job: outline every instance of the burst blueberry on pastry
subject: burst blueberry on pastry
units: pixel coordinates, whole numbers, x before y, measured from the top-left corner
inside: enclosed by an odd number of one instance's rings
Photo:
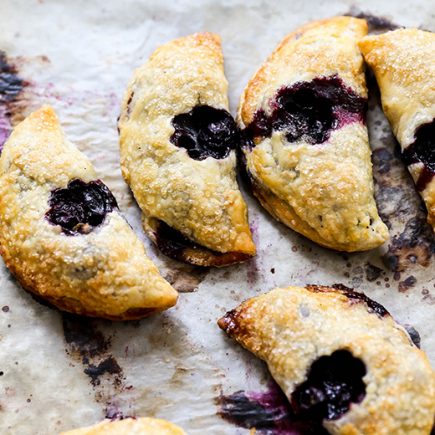
[[[123,174],[143,212],[143,224],[145,232],[163,253],[176,259],[201,266],[221,266],[245,260],[254,255],[255,250],[247,220],[247,208],[237,185],[235,174],[236,157],[235,148],[239,145],[240,137],[236,123],[228,111],[227,84],[223,68],[223,59],[219,36],[208,33],[190,35],[170,42],[156,50],[145,65],[136,70],[125,95],[119,122],[121,161]]]
[[[126,418],[126,419],[114,421],[106,420],[93,426],[64,432],[59,435],[185,435],[185,432],[177,426],[165,420],[153,418]]]
[[[251,79],[242,96],[239,108],[238,120],[244,131],[245,140],[241,156],[255,194],[265,209],[277,219],[320,245],[343,251],[360,251],[380,246],[388,237],[387,228],[379,217],[375,201],[367,129],[365,122],[367,95],[362,58],[356,42],[367,33],[367,21],[348,17],[337,17],[307,24],[285,37],[272,54]]]
[[[428,211],[428,220],[435,232],[435,72],[435,33],[414,29],[401,29],[382,34],[363,38],[358,44],[366,61],[374,71],[380,90],[383,109],[401,146],[403,159],[408,168],[425,203]]]
[[[308,286],[304,288],[296,287],[278,288],[260,296],[249,299],[220,319],[218,324],[226,333],[247,349],[266,362],[272,375],[288,398],[295,414],[302,419],[320,423],[332,434],[403,435],[429,435],[432,426],[435,410],[435,375],[425,354],[414,345],[406,331],[398,325],[384,308],[364,295],[343,287]]]
[[[178,293],[162,278],[154,264],[147,257],[142,244],[119,212],[116,200],[105,184],[97,178],[92,164],[79,150],[66,139],[53,110],[47,105],[29,116],[15,128],[5,145],[0,158],[0,237],[1,253],[7,266],[24,288],[61,309],[79,314],[120,320],[140,318],[175,305]]]

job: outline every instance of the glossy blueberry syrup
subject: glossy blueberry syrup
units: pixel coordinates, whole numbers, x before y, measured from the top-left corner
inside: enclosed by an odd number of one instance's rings
[[[418,128],[415,133],[415,141],[405,149],[402,154],[405,164],[409,165],[420,162],[424,164],[424,167],[417,181],[416,186],[418,191],[424,190],[427,184],[431,181],[435,174],[435,119],[428,123],[423,125]]]
[[[307,379],[294,390],[289,401],[282,391],[274,382],[270,383],[268,391],[256,392],[238,391],[230,395],[221,395],[217,401],[220,407],[218,414],[223,418],[241,427],[248,428],[256,428],[257,433],[281,435],[321,435],[329,433],[322,426],[323,420],[337,420],[350,409],[352,403],[360,403],[365,396],[365,385],[362,379],[366,372],[366,368],[363,362],[345,350],[338,350],[327,356],[320,357],[311,366],[307,374]]]
[[[291,402],[293,410],[297,414],[316,421],[327,420],[334,420],[338,419],[350,409],[352,403],[360,403],[363,399],[365,395],[365,384],[362,378],[366,373],[366,368],[363,362],[359,358],[355,358],[351,353],[345,350],[338,350],[328,356],[321,357],[313,363],[308,373],[306,381],[299,385],[291,395]]]
[[[228,156],[231,150],[235,149],[238,145],[240,141],[240,134],[236,124],[230,113],[222,109],[218,109],[204,105],[194,107],[190,112],[177,115],[173,118],[172,123],[175,131],[169,140],[176,146],[186,149],[190,157],[196,160],[203,160],[208,157],[212,157],[216,159],[222,159]]]
[[[49,202],[50,208],[45,215],[46,219],[53,225],[60,225],[64,234],[68,235],[87,234],[103,222],[107,214],[118,207],[116,200],[108,188],[101,180],[97,180],[86,183],[78,178],[69,182],[67,188],[52,190]]]
[[[280,89],[270,103],[271,112],[269,116],[262,108],[255,113],[253,121],[247,126],[245,133],[251,146],[253,146],[253,137],[270,137],[273,131],[283,131],[286,135],[286,139],[290,142],[302,140],[313,145],[323,143],[328,140],[332,131],[352,122],[365,122],[365,115],[367,108],[367,99],[360,96],[344,84],[340,77],[336,76],[316,78],[309,82],[298,82],[291,86],[284,87]]]
[[[270,382],[268,390],[259,392],[247,391],[238,391],[229,395],[221,395],[217,400],[219,407],[218,414],[224,419],[240,427],[250,429],[255,428],[257,434],[278,435],[326,435],[329,433],[322,427],[320,422],[308,421],[297,417],[292,410],[289,402],[285,395],[274,382]]]

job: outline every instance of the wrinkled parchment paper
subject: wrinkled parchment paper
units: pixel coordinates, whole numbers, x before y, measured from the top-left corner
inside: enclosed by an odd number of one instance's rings
[[[386,306],[399,322],[419,332],[422,347],[435,365],[435,319],[434,238],[425,222],[425,213],[408,173],[397,157],[397,148],[374,91],[370,102],[369,123],[379,210],[389,226],[392,239],[381,248],[368,253],[346,255],[320,248],[272,219],[246,191],[251,223],[258,250],[258,256],[245,264],[218,270],[201,270],[172,261],[157,253],[146,239],[141,229],[139,211],[120,173],[116,121],[121,97],[134,68],[142,64],[157,46],[173,38],[199,31],[214,31],[222,36],[226,72],[230,85],[231,110],[235,113],[239,95],[250,77],[284,35],[305,22],[344,13],[364,13],[385,17],[398,24],[435,30],[434,3],[430,0],[392,2],[377,0],[282,1],[150,0],[99,1],[0,0],[0,46],[12,68],[23,80],[21,93],[1,105],[0,115],[3,131],[44,102],[54,106],[69,138],[91,159],[101,177],[113,191],[123,212],[164,274],[182,294],[177,307],[167,312],[139,322],[121,323],[83,319],[61,313],[37,302],[19,287],[1,262],[0,269],[0,428],[1,434],[44,435],[94,423],[106,417],[137,416],[155,416],[173,420],[192,434],[232,434],[249,432],[220,417],[219,397],[241,390],[263,391],[270,379],[264,364],[226,338],[216,325],[216,319],[246,298],[277,286],[339,283],[358,289]]]

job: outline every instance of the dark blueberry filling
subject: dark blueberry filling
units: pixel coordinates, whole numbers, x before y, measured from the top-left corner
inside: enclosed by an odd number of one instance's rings
[[[172,258],[180,258],[186,248],[195,249],[201,247],[192,241],[187,238],[180,232],[171,227],[164,222],[159,220],[158,225],[156,232],[156,244],[159,250],[164,254]]]
[[[12,101],[16,98],[23,88],[25,84],[23,80],[18,76],[16,68],[8,63],[6,56],[4,52],[0,51],[0,102],[8,102]]]
[[[373,313],[378,315],[379,317],[383,317],[389,315],[389,312],[382,305],[375,301],[370,298],[363,293],[357,292],[351,288],[347,287],[342,284],[334,284],[330,287],[314,285],[307,285],[306,289],[313,292],[338,292],[344,295],[348,298],[350,303],[364,303],[366,306],[369,313]]]
[[[367,296],[363,293],[357,292],[352,289],[345,286],[341,284],[333,284],[332,288],[339,291],[345,295],[346,297],[352,301],[364,303],[368,308],[369,312],[377,314],[379,317],[383,317],[389,315],[389,313],[385,307]]]
[[[331,131],[349,123],[359,121],[364,123],[367,106],[367,100],[357,94],[351,89],[345,86],[342,80],[337,76],[316,78],[309,82],[298,82],[291,86],[281,88],[270,103],[271,112],[269,116],[262,110],[257,111],[252,122],[247,126],[246,131],[248,141],[252,146],[252,139],[256,137],[269,137],[274,130],[284,131],[289,142],[294,142],[301,139],[311,144],[320,144],[329,139]]]
[[[372,14],[363,12],[359,12],[356,10],[344,15],[351,16],[357,18],[365,19],[367,21],[369,33],[377,32],[381,31],[394,30],[401,28],[401,27],[393,22],[387,18],[381,16],[377,16]]]
[[[63,232],[67,235],[87,234],[94,228],[103,222],[107,214],[118,207],[116,200],[108,188],[102,181],[98,180],[86,183],[78,178],[69,182],[67,188],[63,189],[56,189],[52,191],[49,201],[50,208],[45,215],[47,220],[52,224],[61,226]]]
[[[217,400],[219,407],[218,415],[224,419],[238,426],[250,429],[255,428],[255,434],[272,435],[328,435],[328,432],[322,427],[321,422],[307,421],[295,416],[285,395],[276,384],[272,382],[267,391],[258,392],[242,391],[238,391],[229,395],[221,395]]]
[[[352,403],[360,403],[363,399],[365,395],[365,384],[362,379],[366,373],[366,369],[364,363],[359,358],[355,358],[349,351],[343,350],[338,350],[327,356],[322,356],[313,363],[308,373],[306,381],[299,385],[291,395],[291,404],[296,414],[315,421],[328,420],[335,420],[339,418],[349,410]]]
[[[169,140],[176,146],[186,149],[190,157],[196,160],[202,160],[211,157],[218,159],[222,159],[228,156],[231,150],[235,149],[238,145],[240,141],[240,134],[236,124],[230,113],[222,109],[217,109],[204,105],[194,107],[191,111],[181,114],[175,116],[172,121],[175,131]]]
[[[154,241],[159,250],[165,255],[174,259],[192,264],[198,266],[221,266],[243,261],[248,259],[251,255],[238,252],[231,252],[221,253],[205,247],[187,238],[180,232],[166,224],[164,221],[157,220],[154,230]]]
[[[424,167],[417,182],[417,190],[420,191],[424,190],[426,186],[431,180],[435,174],[435,119],[428,123],[423,125],[418,128],[415,133],[415,141],[405,149],[402,155],[406,165],[409,165],[420,162],[424,164]]]
[[[413,344],[418,348],[422,347],[421,346],[421,337],[419,333],[412,325],[406,324],[404,325],[403,325],[407,332]]]

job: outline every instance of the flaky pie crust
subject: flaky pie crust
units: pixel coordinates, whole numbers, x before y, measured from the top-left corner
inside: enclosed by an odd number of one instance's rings
[[[57,188],[65,188],[72,179],[79,179],[89,183],[97,178],[94,168],[88,159],[72,144],[66,139],[52,107],[45,106],[30,115],[16,127],[4,146],[0,159],[0,237],[1,253],[7,266],[24,288],[63,310],[75,313],[117,320],[141,318],[153,312],[164,310],[176,304],[178,294],[162,277],[157,268],[146,255],[143,245],[117,209],[107,215],[103,223],[86,235],[66,236],[60,226],[51,224],[45,217],[51,192]]]
[[[362,378],[366,385],[366,394],[361,403],[352,403],[350,410],[337,420],[323,421],[325,427],[331,434],[354,435],[430,435],[435,411],[435,375],[425,354],[413,345],[407,333],[385,312],[383,316],[378,314],[363,300],[347,296],[350,289],[345,291],[321,286],[308,286],[304,288],[298,287],[277,288],[263,295],[247,300],[218,321],[219,326],[244,347],[266,362],[272,375],[289,399],[297,386],[303,382],[312,363],[322,356],[331,354],[337,350],[345,349],[364,362],[368,373]]]
[[[360,39],[359,46],[366,61],[374,72],[380,89],[383,110],[403,151],[415,140],[414,134],[418,127],[435,119],[435,33],[414,29],[400,29],[379,35],[373,35]],[[421,193],[428,211],[428,220],[435,232],[435,178],[434,176]],[[416,183],[423,168],[421,163],[411,164],[408,168]]]
[[[209,33],[197,33],[170,42],[158,48],[144,65],[136,70],[125,94],[119,122],[121,161],[122,172],[144,214],[144,229],[149,235],[155,219],[162,221],[199,245],[219,253],[238,253],[255,255],[255,248],[247,220],[247,208],[237,184],[235,171],[236,159],[235,152],[231,151],[228,157],[221,159],[207,158],[200,161],[190,158],[186,150],[171,144],[170,138],[174,131],[171,121],[175,115],[188,112],[198,104],[228,110],[227,83],[223,68],[223,58],[219,36]]]
[[[253,181],[253,190],[263,206],[275,217],[291,228],[323,246],[342,251],[363,251],[379,246],[388,238],[387,228],[379,217],[375,201],[367,128],[362,122],[354,122],[332,131],[328,141],[314,146],[301,140],[289,145],[283,132],[275,131],[270,138],[257,139],[254,148],[245,147],[243,151],[247,169]],[[309,81],[317,77],[339,76],[345,84],[362,97],[367,97],[362,57],[357,46],[357,40],[367,33],[367,21],[348,17],[337,17],[305,25],[285,37],[271,55],[250,80],[241,98],[238,116],[239,125],[244,128],[251,123],[257,110],[261,109],[270,114],[269,102],[280,88],[302,81]]]

